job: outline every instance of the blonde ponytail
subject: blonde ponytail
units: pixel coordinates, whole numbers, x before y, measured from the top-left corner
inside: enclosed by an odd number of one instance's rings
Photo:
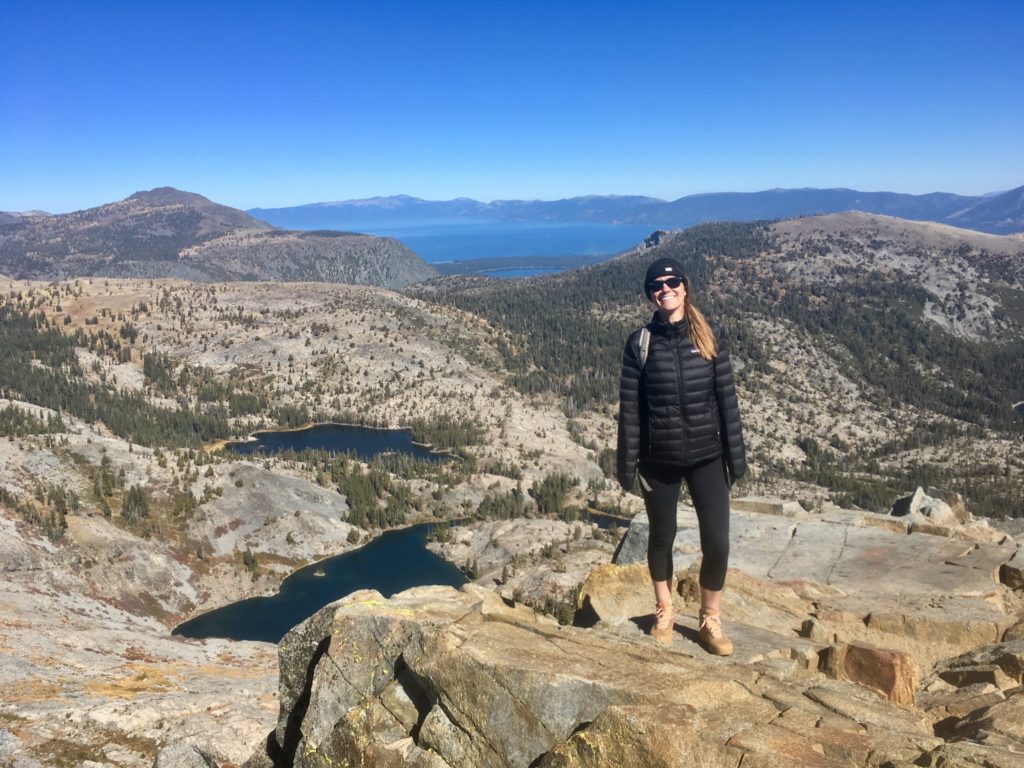
[[[707,320],[687,296],[685,304],[685,316],[689,323],[690,335],[701,356],[707,360],[713,360],[717,354],[717,346],[714,334]]]

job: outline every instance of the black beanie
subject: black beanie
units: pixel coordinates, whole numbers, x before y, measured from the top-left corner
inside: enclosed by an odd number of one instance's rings
[[[658,278],[669,276],[675,276],[681,278],[684,286],[689,287],[689,283],[681,263],[674,259],[668,258],[661,258],[652,263],[647,270],[643,288],[645,296],[650,297],[649,285]]]

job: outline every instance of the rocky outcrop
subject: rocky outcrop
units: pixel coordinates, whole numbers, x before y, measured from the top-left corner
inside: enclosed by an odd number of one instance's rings
[[[945,762],[915,763],[969,765],[1004,759],[1024,763],[1024,743],[1018,723],[1024,696],[1020,563],[1021,551],[1013,540],[978,521],[956,524],[937,535],[922,534],[915,526],[891,526],[879,515],[834,509],[815,515],[761,499],[734,504],[732,565],[723,606],[727,630],[736,640],[736,660],[752,665],[767,664],[785,677],[813,670],[832,679],[853,682],[928,720],[934,733],[952,741],[942,747]],[[581,613],[597,625],[636,635],[650,623],[651,587],[642,556],[646,543],[646,519],[641,514],[635,520],[619,553],[619,563],[594,570],[580,592]],[[696,579],[699,549],[693,512],[683,509],[673,557],[679,570],[676,649],[692,648],[696,633],[692,615],[700,598]],[[1008,750],[1014,757],[994,759],[980,745]]]
[[[215,639],[196,641],[172,637],[157,621],[136,616],[103,601],[86,597],[75,577],[60,573],[61,564],[49,559],[45,571],[5,575],[0,592],[0,727],[11,733],[9,763],[0,730],[0,766],[30,766],[30,755],[44,765],[72,765],[133,766],[150,765],[159,745],[169,738],[183,739],[236,764],[245,759],[271,722],[276,708],[274,648],[268,644]],[[70,761],[67,754],[72,743],[81,761]]]
[[[67,514],[64,537],[57,545],[0,503],[0,767],[73,766],[140,768],[151,764],[159,746],[171,738],[181,739],[236,765],[246,758],[270,725],[276,711],[276,649],[269,644],[212,639],[197,641],[174,637],[158,618],[199,601],[200,588],[170,545],[133,536],[100,515]],[[0,450],[0,476],[8,489],[18,478]],[[32,453],[42,476],[61,476],[47,466],[47,452],[35,449]],[[111,445],[110,455],[120,455]]]
[[[970,534],[947,527],[942,535],[930,535],[899,525],[896,518],[834,508],[821,513],[793,512],[781,503],[772,506],[759,499],[752,514],[736,508],[748,506],[740,499],[732,509],[730,572],[723,610],[741,636],[749,631],[751,642],[739,644],[753,661],[763,654],[803,656],[808,640],[817,653],[826,647],[853,643],[900,652],[912,659],[923,675],[938,661],[1002,639],[1021,618],[1021,598],[1014,589],[1019,546],[1007,535],[976,522],[959,526]],[[696,570],[701,550],[694,511],[682,506],[677,519],[678,532],[674,547],[675,569],[682,579],[679,614],[686,610],[683,600],[697,600]],[[621,565],[646,562],[647,518],[642,513],[635,518],[615,560]],[[651,613],[639,589],[640,603],[630,606],[629,617]],[[598,597],[587,597],[592,590],[586,584],[580,597],[599,607]],[[618,620],[599,611],[599,619]]]
[[[1024,765],[1024,741],[1015,740],[1010,704],[1024,697],[1004,698],[988,720],[978,711],[963,720],[957,734],[986,732],[998,736],[998,742],[945,742],[921,710],[891,703],[863,686],[826,678],[812,670],[782,670],[770,660],[729,662],[697,652],[689,641],[664,650],[641,634],[560,626],[473,584],[461,589],[420,587],[384,600],[377,592],[361,591],[330,605],[292,631],[280,644],[280,718],[266,750],[252,757],[247,766],[454,766],[745,766]]]
[[[581,521],[572,523],[542,518],[474,521],[452,528],[447,541],[427,544],[429,549],[471,575],[478,584],[494,589],[505,598],[540,606],[548,602],[573,602],[576,589],[593,569],[610,561],[614,553],[615,534],[600,530],[596,524]]]
[[[737,651],[729,660],[707,655],[696,642],[698,539],[691,510],[681,509],[674,556],[678,570],[676,637],[667,648],[654,643],[644,634],[651,622],[651,583],[643,559],[645,518],[637,517],[619,551],[619,563],[594,568],[581,591],[576,627],[563,626],[476,585],[415,588],[386,600],[374,591],[359,592],[332,604],[292,631],[280,644],[280,712],[278,726],[249,768],[289,765],[457,766],[731,766],[1024,766],[1024,645],[1008,637],[1023,615],[1020,595],[999,577],[1017,557],[1017,545],[1005,535],[997,542],[968,541],[875,525],[875,515],[835,509],[815,514],[760,498],[747,505],[758,512],[733,511],[733,563],[723,608]]]
[[[951,526],[971,522],[973,518],[967,510],[962,497],[957,493],[946,493],[936,489],[929,488],[927,492],[919,486],[912,495],[898,500],[893,506],[891,514],[897,517],[906,517],[911,524],[929,523],[940,526]]]
[[[1001,566],[1000,575],[1002,581],[1009,587],[1018,590],[1024,589],[1024,549],[1017,551],[1014,556]]]

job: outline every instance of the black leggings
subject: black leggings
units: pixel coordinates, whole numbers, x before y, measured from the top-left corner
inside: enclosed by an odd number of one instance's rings
[[[652,579],[656,581],[670,581],[673,571],[672,551],[676,533],[676,520],[681,484],[685,479],[698,519],[702,558],[699,581],[702,588],[719,592],[724,586],[729,556],[729,493],[722,458],[690,466],[678,466],[643,462],[639,469],[641,488],[649,519],[648,563]]]

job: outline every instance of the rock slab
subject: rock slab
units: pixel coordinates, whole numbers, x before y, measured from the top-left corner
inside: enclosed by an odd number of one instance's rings
[[[612,631],[561,626],[473,584],[462,588],[419,587],[385,599],[374,591],[360,591],[328,606],[289,633],[280,645],[280,712],[278,726],[247,766],[291,765],[308,768],[344,765],[419,766],[434,768],[652,766],[791,766],[984,765],[1009,768],[1024,759],[1010,748],[1015,735],[1009,709],[995,725],[965,720],[964,729],[992,734],[1001,744],[981,747],[985,762],[959,759],[919,712],[900,707],[862,686],[814,676],[779,680],[773,664],[737,664],[708,656],[696,657]]]

